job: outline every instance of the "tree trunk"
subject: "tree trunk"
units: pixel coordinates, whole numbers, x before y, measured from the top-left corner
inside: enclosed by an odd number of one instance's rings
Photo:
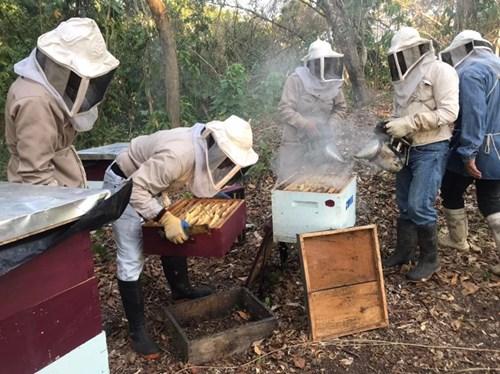
[[[468,0],[456,0],[456,31],[460,32],[466,29],[471,29],[475,30],[478,28],[477,21],[476,1]]]
[[[354,97],[354,106],[361,107],[367,104],[369,100],[369,94],[365,79],[363,63],[357,49],[357,40],[354,31],[349,22],[350,22],[343,7],[343,2],[336,0],[326,0],[322,3],[328,24],[332,32],[336,44],[344,55],[344,60],[352,85]]]
[[[166,108],[172,127],[176,127],[180,126],[180,83],[175,36],[172,24],[167,12],[166,6],[162,0],[146,0],[152,13],[157,28],[159,33],[164,59],[164,82],[166,93]]]

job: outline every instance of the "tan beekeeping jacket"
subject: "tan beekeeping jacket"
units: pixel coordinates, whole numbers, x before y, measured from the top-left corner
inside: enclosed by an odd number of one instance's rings
[[[12,84],[7,95],[5,111],[5,133],[6,143],[11,156],[8,163],[7,171],[8,181],[13,182],[47,185],[56,185],[72,187],[84,187],[86,183],[86,178],[83,166],[72,144],[77,134],[65,115],[49,92],[41,85],[28,79],[18,77],[16,81]]]
[[[324,101],[312,95],[305,91],[303,83],[297,73],[292,73],[286,80],[279,105],[279,111],[281,115],[281,120],[284,126],[282,138],[282,143],[299,143],[306,137],[305,128],[310,120],[314,121],[317,125],[321,124],[325,126],[334,126],[333,122],[337,117],[344,118],[347,105],[341,88],[336,97],[330,102]]]
[[[139,214],[148,219],[155,218],[163,206],[156,197],[163,192],[172,192],[182,190],[193,179],[195,162],[195,153],[192,139],[193,133],[191,128],[175,128],[177,129],[159,131],[150,135],[139,136],[131,141],[128,149],[119,154],[116,161],[122,171],[134,181],[130,203]]]
[[[401,117],[408,116],[415,130],[410,136],[413,145],[415,146],[428,144],[449,139],[451,136],[451,127],[458,116],[459,108],[459,78],[454,68],[443,62],[436,60],[430,67],[417,87],[406,108],[401,108],[399,113]]]

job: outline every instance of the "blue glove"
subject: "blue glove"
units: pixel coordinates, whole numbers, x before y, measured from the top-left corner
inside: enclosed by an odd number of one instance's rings
[[[190,226],[188,222],[185,220],[181,220],[181,225],[183,229],[186,234],[187,235],[188,235]]]

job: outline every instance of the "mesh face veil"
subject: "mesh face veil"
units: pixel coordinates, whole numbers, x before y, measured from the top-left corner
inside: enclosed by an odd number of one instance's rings
[[[39,50],[37,48],[36,53],[36,61],[44,73],[48,82],[61,96],[68,110],[69,116],[74,116],[75,114],[88,111],[101,102],[111,81],[116,68],[103,75],[93,78],[85,78],[80,76],[66,67],[59,65]]]
[[[472,40],[464,44],[458,46],[445,52],[440,52],[440,59],[445,62],[454,67],[458,66],[462,62],[470,55],[475,48],[481,48],[492,49],[492,46],[489,42],[481,40]]]
[[[424,56],[428,52],[431,50],[431,43],[432,42],[428,41],[414,46],[412,46],[399,51],[394,52],[388,55],[388,60],[391,76],[392,82],[397,81],[404,80],[407,75],[417,64]]]
[[[329,81],[342,80],[343,78],[343,57],[322,57],[320,58],[314,59],[307,61],[307,66],[312,74],[322,81],[329,82]]]
[[[210,131],[205,130],[202,135],[206,139],[207,145],[206,161],[208,174],[215,188],[219,190],[223,188],[234,176],[240,172],[241,167],[237,165],[219,148]]]

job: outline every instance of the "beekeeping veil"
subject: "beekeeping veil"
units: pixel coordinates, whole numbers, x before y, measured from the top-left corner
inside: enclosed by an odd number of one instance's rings
[[[33,80],[41,84],[48,89],[68,116],[74,128],[78,131],[87,131],[91,129],[97,118],[97,106],[103,100],[106,90],[110,83],[115,70],[120,63],[106,48],[105,42],[95,21],[89,18],[72,18],[56,26],[57,28],[38,37],[37,46],[32,52],[29,57],[15,65],[14,69],[17,74]]]
[[[234,115],[223,121],[211,121],[205,125],[197,124],[193,127],[193,141],[195,149],[195,170],[193,179],[190,185],[190,190],[198,197],[212,197],[216,194],[236,175],[243,169],[256,163],[259,157],[252,148],[253,142],[252,130],[249,123]]]
[[[318,39],[309,46],[308,53],[303,59],[304,63],[304,67],[298,67],[295,71],[302,81],[305,90],[310,94],[318,97],[325,101],[329,101],[336,97],[343,83],[343,55],[332,50],[331,46],[328,42]]]
[[[436,60],[431,40],[422,38],[416,29],[409,27],[403,27],[394,35],[391,41],[391,46],[388,52],[388,61],[393,85],[395,93],[395,115],[399,117],[399,111],[407,106],[410,98],[415,91],[419,83],[423,80],[424,76],[432,63]]]
[[[456,36],[450,45],[440,53],[440,59],[445,62],[456,68],[468,58],[476,52],[485,51],[492,52],[492,44],[482,37],[480,33],[472,30],[464,30]]]

